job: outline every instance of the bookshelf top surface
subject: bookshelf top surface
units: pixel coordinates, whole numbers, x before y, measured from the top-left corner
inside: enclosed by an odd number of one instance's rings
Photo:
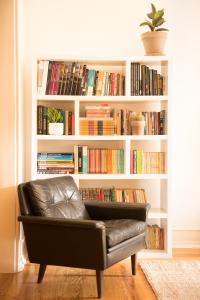
[[[124,65],[128,62],[136,62],[150,63],[148,62],[155,63],[162,62],[166,62],[170,59],[166,56],[140,56],[120,57],[100,57],[76,56],[72,55],[68,56],[64,55],[63,56],[59,55],[45,55],[47,56],[42,56],[38,58],[35,59],[38,61],[43,60],[58,61],[62,61],[71,62],[71,61],[89,64],[100,65],[98,64],[105,65]]]

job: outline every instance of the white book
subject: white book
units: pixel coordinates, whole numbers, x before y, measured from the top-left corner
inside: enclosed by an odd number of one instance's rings
[[[44,61],[43,72],[42,81],[42,85],[41,94],[44,95],[46,94],[46,90],[47,80],[48,73],[49,61],[45,60],[47,61]]]
[[[44,60],[43,62],[42,60],[38,62],[37,69],[37,90],[38,94],[42,94],[42,82],[43,78],[44,64]]]

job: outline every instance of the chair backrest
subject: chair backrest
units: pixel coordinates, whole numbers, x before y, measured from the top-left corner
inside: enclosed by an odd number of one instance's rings
[[[62,176],[48,179],[36,180],[30,181],[26,183],[20,184],[18,187],[18,191],[20,206],[20,210],[22,215],[31,215],[51,217],[61,218],[84,219],[90,219],[84,204],[81,200],[80,194],[76,185],[72,177],[70,176]]]

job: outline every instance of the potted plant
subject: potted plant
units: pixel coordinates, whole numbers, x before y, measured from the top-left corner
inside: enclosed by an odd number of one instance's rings
[[[162,27],[163,23],[165,22],[164,15],[164,9],[158,10],[156,10],[155,4],[151,4],[152,11],[146,15],[149,19],[150,20],[146,20],[139,25],[142,26],[148,26],[150,30],[149,32],[146,32],[141,35],[141,39],[142,39],[146,55],[164,55],[164,48],[167,37],[167,33],[168,29]]]
[[[134,135],[144,135],[145,121],[144,115],[140,112],[133,112],[130,117],[131,131],[133,136]]]
[[[55,108],[48,108],[47,114],[48,120],[48,131],[50,135],[63,135],[64,131],[64,122],[63,124],[64,119],[62,114],[61,111]]]

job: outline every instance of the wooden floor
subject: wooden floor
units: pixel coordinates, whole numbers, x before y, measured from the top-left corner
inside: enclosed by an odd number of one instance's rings
[[[24,271],[16,274],[0,274],[0,300],[9,300],[13,299],[24,300],[53,300],[76,299],[97,299],[95,274],[94,271],[61,267],[48,266],[45,275],[43,282],[39,284],[36,283],[37,279],[38,265],[29,264],[25,267]],[[137,276],[131,276],[131,268],[129,259],[124,261],[117,264],[105,271],[104,280],[104,295],[101,299],[108,300],[155,300],[156,298],[142,271],[138,265],[137,270]],[[173,253],[173,259],[182,259],[193,260],[200,259],[200,250],[186,250],[176,249]]]

